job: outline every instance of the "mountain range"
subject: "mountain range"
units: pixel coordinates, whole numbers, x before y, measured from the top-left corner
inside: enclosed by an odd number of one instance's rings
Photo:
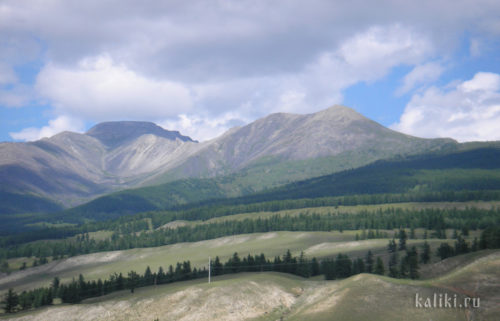
[[[238,196],[291,182],[359,167],[377,160],[434,151],[455,150],[459,144],[451,139],[424,139],[403,134],[389,129],[344,106],[335,106],[316,113],[304,115],[279,113],[270,115],[244,126],[231,129],[219,137],[200,143],[175,131],[170,131],[148,122],[107,122],[98,124],[85,133],[63,132],[52,137],[26,143],[14,142],[0,143],[0,195],[8,200],[11,195],[49,199],[51,211],[55,202],[65,207],[77,205],[107,193],[135,187],[151,186],[188,178],[208,178],[234,175],[230,196]]]

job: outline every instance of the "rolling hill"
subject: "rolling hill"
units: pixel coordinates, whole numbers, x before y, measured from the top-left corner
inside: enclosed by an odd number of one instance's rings
[[[58,216],[70,220],[77,218],[87,218],[98,220],[115,218],[123,215],[141,212],[176,208],[180,205],[191,207],[206,205],[225,205],[246,204],[269,201],[291,199],[314,198],[363,194],[412,193],[455,191],[480,191],[500,189],[500,150],[495,143],[489,147],[469,148],[462,151],[444,152],[425,154],[399,159],[379,161],[359,168],[291,183],[280,187],[252,194],[247,191],[245,196],[228,198],[241,188],[241,176],[237,174],[209,179],[197,179],[181,180],[157,186],[122,191],[102,197],[59,214]]]
[[[81,304],[50,307],[13,316],[9,320],[110,320],[191,320],[195,319],[212,320],[372,320],[491,320],[498,319],[500,315],[496,306],[499,296],[496,286],[500,278],[498,271],[499,255],[497,251],[437,278],[421,281],[400,280],[369,274],[360,274],[343,280],[333,281],[305,280],[299,277],[272,272],[256,273],[244,273],[216,277],[209,285],[204,279],[138,289],[134,294],[124,291],[100,298],[87,300]],[[416,293],[424,297],[431,297],[436,293],[451,296],[457,295],[458,305],[462,303],[467,293],[480,298],[480,307],[468,309],[463,308],[420,308],[415,306]]]

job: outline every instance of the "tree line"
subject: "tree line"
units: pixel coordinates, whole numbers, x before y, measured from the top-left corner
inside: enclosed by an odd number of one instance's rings
[[[58,298],[64,303],[78,303],[85,299],[105,295],[116,291],[129,290],[133,293],[138,287],[151,286],[201,278],[206,278],[209,270],[205,267],[198,269],[192,267],[190,261],[178,262],[175,266],[171,265],[166,270],[160,266],[157,272],[153,272],[148,265],[143,275],[132,270],[125,275],[121,273],[115,273],[105,280],[99,280],[86,281],[82,275],[68,283],[61,283],[59,278],[55,277],[50,286],[23,292],[19,294],[12,289],[9,290],[4,299],[5,311],[9,313],[53,304],[54,299]],[[236,251],[226,262],[222,262],[218,256],[211,262],[210,269],[212,276],[216,276],[244,272],[268,272],[272,271],[292,274],[307,278],[323,274],[327,280],[345,278],[358,273],[371,273],[384,274],[383,260],[379,256],[374,265],[374,255],[369,250],[365,260],[358,258],[353,260],[344,254],[339,254],[334,258],[325,259],[321,261],[315,258],[310,259],[305,256],[303,252],[298,256],[293,256],[289,250],[282,256],[277,256],[269,260],[263,253],[253,256],[249,254],[241,258]]]
[[[182,242],[194,242],[232,235],[252,233],[264,233],[274,231],[317,231],[372,230],[379,234],[373,237],[386,237],[387,235],[377,230],[391,230],[399,228],[408,228],[413,230],[417,228],[434,229],[434,236],[439,238],[444,237],[443,229],[484,229],[490,226],[500,226],[500,209],[484,210],[486,209],[469,208],[461,210],[453,209],[429,209],[413,210],[397,208],[389,208],[372,211],[362,211],[355,213],[328,212],[324,214],[314,213],[314,209],[306,210],[298,215],[281,215],[277,214],[264,218],[250,218],[178,227],[174,229],[169,228],[152,230],[147,230],[148,222],[144,221],[139,225],[143,230],[136,233],[134,228],[118,228],[109,239],[97,240],[88,237],[88,233],[71,240],[40,241],[0,248],[0,260],[15,257],[30,257],[34,256],[40,259],[48,257],[58,258],[104,251],[123,250],[135,248],[154,247]]]
[[[436,202],[440,201],[461,202],[480,200],[487,201],[500,200],[500,191],[496,190],[464,190],[460,191],[445,191],[373,194],[365,194],[294,199],[266,200],[249,198],[222,199],[182,205],[166,210],[150,211],[102,220],[107,216],[99,212],[95,213],[99,220],[84,223],[75,221],[75,226],[54,227],[37,229],[0,237],[0,248],[45,239],[62,239],[79,234],[102,230],[116,230],[120,228],[132,228],[131,232],[137,232],[145,229],[144,219],[150,219],[153,227],[157,228],[169,222],[176,220],[207,220],[212,218],[236,214],[258,212],[275,212],[285,210],[331,206],[346,206],[414,202]],[[63,213],[57,214],[47,214],[40,218],[49,223],[71,222],[72,218]]]

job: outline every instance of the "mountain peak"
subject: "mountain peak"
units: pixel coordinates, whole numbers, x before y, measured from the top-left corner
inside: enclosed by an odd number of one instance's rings
[[[108,147],[114,147],[123,143],[124,142],[134,139],[146,134],[150,134],[172,140],[179,139],[182,141],[187,141],[194,142],[190,137],[181,135],[178,131],[169,131],[151,122],[135,121],[114,121],[112,122],[104,122],[96,125],[86,132],[86,135],[93,137],[99,140]]]
[[[348,119],[353,120],[368,120],[368,118],[367,118],[353,109],[342,105],[335,105],[320,111],[314,114],[317,117],[326,117],[331,118],[331,117]]]

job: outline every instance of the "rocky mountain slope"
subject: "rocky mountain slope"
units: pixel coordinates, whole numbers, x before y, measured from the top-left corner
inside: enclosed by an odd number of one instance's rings
[[[193,140],[176,132],[168,131],[151,123],[141,122],[114,122],[98,124],[84,134],[65,132],[35,142],[23,143],[0,143],[0,179],[2,190],[20,193],[35,193],[59,200],[67,204],[81,203],[84,199],[116,189],[132,186],[144,175],[168,163],[170,159],[177,157],[183,147],[197,144]]]
[[[302,115],[279,113],[273,114],[240,128],[235,128],[220,137],[200,145],[198,150],[185,160],[181,166],[175,169],[176,177],[208,177],[216,175],[223,175],[264,163],[271,166],[276,164],[340,156],[347,160],[337,168],[332,168],[327,172],[360,166],[377,159],[399,155],[414,154],[435,149],[455,146],[456,142],[450,139],[424,139],[410,136],[388,129],[347,107],[337,105],[313,114]],[[166,173],[173,174],[170,168],[164,168]],[[308,177],[324,174],[319,172]],[[299,172],[305,168],[297,168]],[[166,182],[158,180],[154,182]]]
[[[283,184],[294,180],[327,174],[344,169],[357,167],[382,158],[456,147],[456,142],[450,139],[422,139],[392,131],[346,107],[335,106],[320,112],[306,115],[282,114],[273,114],[243,127],[232,129],[214,140],[199,143],[175,131],[169,131],[148,122],[110,122],[97,125],[84,134],[66,132],[34,142],[26,143],[0,143],[0,190],[19,193],[33,193],[57,200],[67,205],[74,205],[108,192],[131,187],[153,185],[188,177],[211,177],[241,172],[242,184],[252,190]]]

